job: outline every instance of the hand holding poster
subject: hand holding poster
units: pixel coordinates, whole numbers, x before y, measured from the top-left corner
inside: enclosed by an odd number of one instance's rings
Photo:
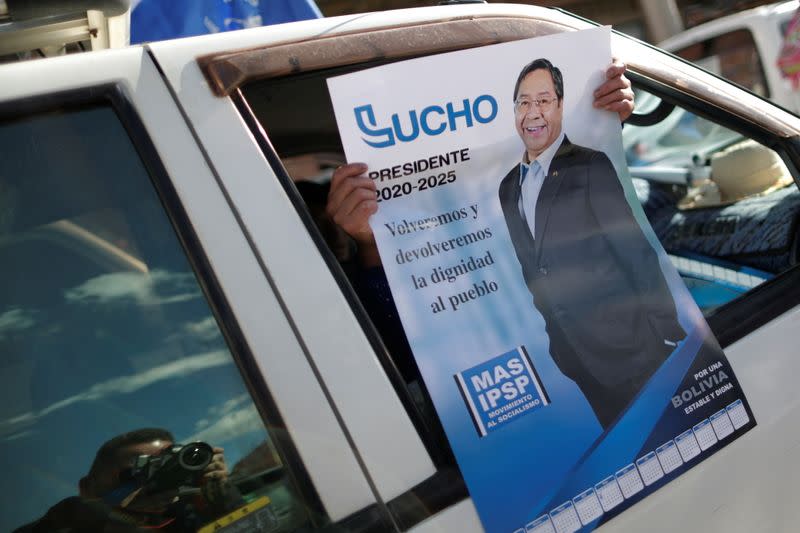
[[[592,93],[604,80],[604,69],[611,63],[609,29],[599,28],[405,61],[328,80],[347,160],[367,162],[369,178],[377,185],[379,208],[369,221],[406,334],[486,531],[587,531],[620,512],[732,440],[755,424],[734,374],[691,297],[649,227],[633,193],[622,155],[618,115],[592,108]]]

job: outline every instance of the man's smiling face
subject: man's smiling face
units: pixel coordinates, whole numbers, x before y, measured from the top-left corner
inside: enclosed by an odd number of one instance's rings
[[[562,101],[557,99],[553,80],[548,70],[544,69],[538,69],[531,72],[521,81],[516,98],[515,113],[515,123],[517,131],[525,145],[529,160],[533,160],[555,141],[561,133],[563,113]],[[549,105],[542,103],[538,105],[533,104],[519,106],[520,102],[532,102],[537,101],[549,101]]]

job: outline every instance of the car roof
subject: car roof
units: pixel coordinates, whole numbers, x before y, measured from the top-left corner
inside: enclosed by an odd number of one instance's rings
[[[513,4],[468,4],[409,9],[322,19],[201,37],[151,43],[156,56],[178,56],[196,61],[213,90],[220,96],[226,95],[253,81],[299,75],[330,74],[332,69],[362,68],[366,65],[436,53],[594,27],[594,23],[555,9]],[[749,92],[650,45],[615,33],[612,37],[612,50],[615,56],[627,63],[632,71],[650,79],[670,85],[756,124],[760,124],[781,137],[795,136],[798,129],[798,118]]]
[[[357,68],[388,61],[563,32],[596,27],[593,23],[557,9],[518,4],[466,4],[417,8],[325,18],[144,44],[158,61],[173,64],[179,69],[198,68],[203,72],[211,88],[219,95],[229,94],[247,83],[262,79],[276,79],[299,74],[323,77],[335,69]],[[699,98],[783,137],[795,136],[800,127],[797,117],[718,77],[635,39],[617,34],[612,34],[612,53],[628,64],[631,71]],[[0,66],[4,75],[30,75],[37,61]],[[42,61],[84,61],[85,53]],[[92,53],[114,54],[113,50]],[[176,74],[175,83],[180,84],[180,74]]]

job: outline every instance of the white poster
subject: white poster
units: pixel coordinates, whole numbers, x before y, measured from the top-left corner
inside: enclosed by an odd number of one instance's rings
[[[611,61],[609,28],[597,28],[410,60],[329,79],[329,87],[348,162],[365,162],[378,189],[379,211],[370,220],[385,271],[407,337],[486,531],[574,531],[592,528],[646,496],[755,424],[740,387],[700,312],[652,232],[635,198],[622,154],[619,116],[593,107],[593,94]],[[691,441],[699,451],[690,459],[680,459]],[[734,409],[745,422],[737,428],[731,422]]]

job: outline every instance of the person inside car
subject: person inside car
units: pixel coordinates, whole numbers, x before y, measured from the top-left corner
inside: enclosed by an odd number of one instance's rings
[[[234,509],[241,501],[238,491],[228,482],[228,473],[222,448],[212,447],[213,455],[198,476],[194,493],[190,497],[180,496],[178,486],[148,490],[146,484],[130,475],[136,458],[164,457],[173,447],[175,439],[168,430],[157,428],[143,428],[121,434],[104,443],[98,450],[88,474],[79,480],[79,495],[66,498],[55,505],[39,520],[17,529],[15,533],[61,532],[65,533],[128,532],[148,530],[173,531],[194,531],[201,525]]]

